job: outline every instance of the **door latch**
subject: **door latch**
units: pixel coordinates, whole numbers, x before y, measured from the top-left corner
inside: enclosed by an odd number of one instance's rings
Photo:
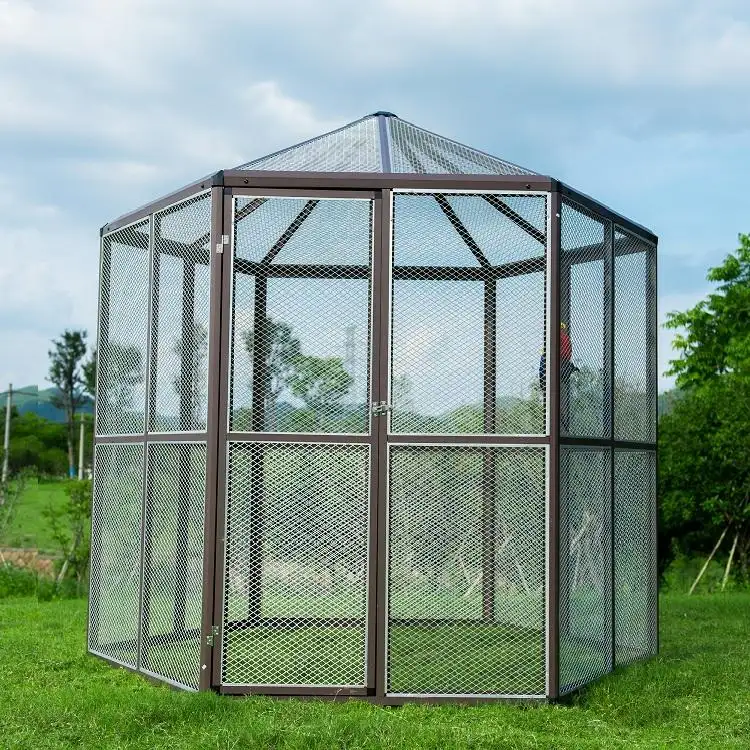
[[[211,629],[211,633],[206,636],[206,642],[208,646],[213,647],[215,644],[215,639],[219,634],[219,625],[213,625]]]
[[[372,404],[372,414],[375,416],[383,416],[392,410],[392,406],[386,402],[383,401]]]
[[[221,240],[216,243],[216,253],[223,253],[224,249],[224,246],[228,245],[230,241],[229,235],[222,235]]]

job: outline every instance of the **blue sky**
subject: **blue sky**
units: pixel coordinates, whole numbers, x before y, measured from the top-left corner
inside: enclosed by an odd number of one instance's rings
[[[341,0],[212,1],[195,0],[0,0],[0,383],[44,383],[50,339],[67,326],[95,329],[99,226],[120,214],[215,169],[236,165],[383,108],[417,124],[567,182],[653,229],[660,237],[660,312],[687,307],[706,294],[705,270],[737,246],[737,233],[750,231],[747,176],[750,165],[750,4],[742,0],[377,0],[364,4]],[[669,334],[661,334],[662,364],[669,358]]]

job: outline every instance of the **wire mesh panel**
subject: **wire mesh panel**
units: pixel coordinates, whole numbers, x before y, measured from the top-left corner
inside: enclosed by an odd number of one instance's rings
[[[155,443],[148,446],[148,477],[145,523],[141,668],[176,683],[195,689],[199,686],[202,594],[205,490],[206,486],[206,445],[202,443]]]
[[[611,649],[611,511],[610,449],[561,447],[560,460],[560,515],[559,632],[560,692],[567,692],[608,672]]]
[[[560,357],[560,429],[562,434],[597,437],[608,436],[611,419],[607,382],[609,375],[609,334],[604,327],[609,297],[608,289],[609,283],[605,276],[608,266],[610,224],[577,204],[563,200],[561,215],[560,294]]]
[[[396,117],[388,119],[392,171],[402,173],[473,174],[522,175],[535,173],[503,160],[425,130]]]
[[[543,695],[545,688],[545,595],[545,449],[533,447],[391,446],[389,463],[388,580],[388,692],[394,694],[450,694]]]
[[[94,484],[92,515],[89,627],[88,644],[91,651],[133,668],[137,667],[141,553],[141,530],[144,450],[143,444],[112,444],[95,445]]]
[[[656,456],[655,452],[615,450],[614,544],[615,650],[616,664],[622,664],[655,654],[657,649],[656,524]]]
[[[656,428],[655,327],[655,290],[653,286],[653,246],[616,227],[614,248],[615,318],[614,365],[615,435],[617,439],[626,440],[654,441]]]
[[[232,359],[230,429],[236,431],[339,433],[363,433],[369,429],[369,372],[371,261],[373,229],[373,201],[356,199],[317,199],[258,198],[235,201],[234,284],[232,307]]]
[[[332,172],[381,172],[380,136],[377,117],[370,116],[352,123],[342,128],[284,150],[242,165],[237,169],[258,170]]]
[[[229,685],[322,686],[365,686],[366,615],[370,449],[367,445],[322,444],[232,443],[229,448],[229,462],[222,653],[222,684]]]
[[[100,291],[100,319],[98,348],[96,430],[99,435],[139,434],[144,432],[146,353],[147,345],[149,277],[149,242],[150,220],[145,220],[102,237]]]
[[[391,354],[391,431],[398,433],[474,433],[537,434],[545,432],[545,388],[540,373],[540,352],[545,344],[547,203],[544,195],[395,193],[393,208],[393,260]]]
[[[211,193],[205,193],[154,215],[154,242],[151,337],[152,369],[149,398],[149,430],[157,432],[186,431],[202,431],[206,430],[208,385],[208,330],[209,319]]]

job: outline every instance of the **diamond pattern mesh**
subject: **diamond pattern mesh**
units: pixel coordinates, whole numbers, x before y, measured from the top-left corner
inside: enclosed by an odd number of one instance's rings
[[[235,237],[230,430],[239,431],[342,433],[365,433],[369,425],[370,293],[372,234],[372,202],[368,200],[301,200],[268,198],[261,204],[238,200],[235,212]]]
[[[148,445],[148,495],[146,504],[144,581],[141,668],[193,689],[198,689],[200,673],[200,639],[202,595],[206,445],[201,443],[157,443]]]
[[[146,220],[107,235],[102,239],[102,268],[100,284],[100,326],[99,333],[96,431],[98,435],[140,434],[144,432],[146,350],[147,346],[149,269],[149,233],[150,221]]]
[[[560,688],[564,693],[608,672],[611,643],[611,568],[610,473],[610,449],[562,447],[560,458],[560,621]]]
[[[222,651],[222,680],[224,684],[255,685],[365,686],[367,540],[370,467],[369,446],[260,443],[232,443],[229,449],[229,479]]]
[[[655,294],[649,283],[649,267],[653,246],[616,228],[614,269],[615,289],[615,357],[614,361],[615,435],[617,439],[648,441],[655,441],[656,385],[653,329],[655,325]]]
[[[608,295],[605,291],[605,257],[608,251],[609,223],[596,217],[583,207],[563,200],[561,216],[560,300],[560,320],[566,327],[561,329],[560,429],[562,434],[598,437],[608,436],[608,426],[611,420],[610,405],[606,384],[608,373],[605,357],[609,352],[608,338],[605,331],[605,319]]]
[[[545,684],[544,634],[545,520],[545,450],[537,447],[489,448],[478,447],[394,446],[390,447],[389,568],[388,691],[396,694],[490,694],[521,695],[544,694]]]
[[[141,533],[144,449],[141,444],[100,444],[95,446],[94,489],[92,512],[89,630],[89,649],[133,668],[137,666],[137,647],[140,587]]]
[[[615,450],[615,512],[614,516],[615,588],[615,657],[618,665],[655,654],[657,647],[657,617],[655,496],[656,456],[654,452]]]
[[[206,430],[208,386],[208,336],[209,316],[211,195],[203,194],[156,214],[153,219],[155,235],[154,246],[152,339],[152,376],[149,398],[149,426],[151,431],[161,432],[182,431],[201,431]]]
[[[530,175],[535,173],[518,166],[425,130],[397,118],[388,118],[392,171],[398,173],[478,174],[509,175]]]
[[[381,172],[380,137],[377,117],[366,117],[337,130],[262,158],[243,164],[237,169],[256,170],[331,172]]]
[[[393,238],[391,431],[399,433],[465,433],[532,434],[545,433],[545,381],[540,376],[540,353],[545,343],[545,304],[547,203],[545,196],[501,194],[394,194]]]

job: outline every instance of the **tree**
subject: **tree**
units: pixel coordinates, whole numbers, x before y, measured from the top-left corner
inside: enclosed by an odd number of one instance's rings
[[[205,411],[207,392],[208,329],[199,322],[195,321],[193,325],[192,340],[189,347],[189,351],[185,352],[182,337],[176,339],[172,352],[177,356],[182,364],[181,372],[173,381],[173,386],[180,399],[187,399],[189,410],[187,418],[188,423],[180,425],[182,430],[197,429],[205,426]],[[183,384],[183,372],[186,376],[187,388],[187,394]],[[187,363],[187,370],[185,373],[185,363]]]
[[[103,427],[105,431],[127,432],[128,428],[119,421],[127,422],[126,412],[133,407],[135,388],[144,382],[144,369],[142,352],[137,346],[120,344],[110,341],[108,345],[100,354],[100,404],[106,404],[107,408],[101,410],[100,415],[104,422]],[[132,430],[137,431],[136,425],[132,425]]]
[[[96,368],[97,350],[93,347],[90,352],[89,357],[84,363],[82,367],[83,381],[84,389],[89,396],[94,399],[96,398]]]
[[[740,246],[736,252],[728,255],[720,266],[710,269],[707,277],[709,281],[718,282],[717,290],[695,306],[684,312],[673,312],[668,315],[667,329],[684,330],[675,337],[673,347],[680,352],[680,358],[671,361],[670,374],[677,376],[677,386],[685,387],[704,383],[717,376],[731,372],[743,377],[750,377],[750,234],[740,234],[739,239]]]
[[[324,358],[299,354],[294,361],[294,368],[288,380],[292,393],[303,401],[314,414],[316,423],[322,418],[330,417],[333,410],[343,399],[352,387],[354,380],[344,367],[341,359],[336,357]]]
[[[750,458],[748,454],[746,437],[750,432],[750,380],[725,374],[701,385],[692,387],[675,405],[672,412],[661,419],[659,432],[662,547],[667,547],[678,539],[684,550],[709,552],[726,529],[731,529],[730,538],[736,539],[735,550],[740,578],[747,579],[750,573]]]
[[[48,420],[32,412],[19,413],[14,405],[11,414],[11,431],[9,451],[9,468],[11,474],[17,474],[26,469],[35,470],[43,475],[60,476],[67,471],[67,459],[66,428],[64,424]],[[0,409],[0,424],[4,423],[5,409]]]
[[[76,583],[76,594],[81,595],[83,588],[83,582],[88,570],[90,550],[90,530],[92,503],[92,484],[90,480],[68,482],[65,488],[66,498],[65,505],[61,508],[50,505],[44,512],[49,524],[52,536],[58,546],[62,561],[56,579],[55,586],[58,591],[62,583],[67,577],[74,578]]]
[[[739,235],[739,250],[727,256],[722,264],[709,270],[708,280],[718,284],[715,291],[691,309],[670,314],[666,327],[679,330],[674,345],[681,356],[671,361],[669,373],[675,375],[677,384],[685,392],[671,413],[662,419],[660,432],[662,509],[665,525],[685,536],[709,534],[711,540],[719,538],[709,555],[711,559],[731,527],[733,542],[725,574],[725,583],[736,552],[741,574],[747,577],[750,551],[750,456],[747,451],[746,440],[750,423],[750,235]]]
[[[83,359],[86,353],[86,344],[87,332],[83,330],[65,330],[60,339],[52,340],[53,348],[48,352],[50,359],[49,380],[60,391],[52,403],[64,410],[66,417],[69,473],[71,477],[75,476],[75,419],[78,408],[84,400]]]
[[[275,429],[276,405],[279,396],[287,386],[290,378],[295,370],[295,362],[301,354],[301,345],[299,339],[293,334],[291,326],[287,323],[274,321],[270,318],[266,318],[262,327],[259,342],[264,349],[267,378],[267,387],[264,406],[266,414],[271,420],[270,429]],[[254,360],[256,340],[254,328],[243,332],[244,344],[252,362]]]

